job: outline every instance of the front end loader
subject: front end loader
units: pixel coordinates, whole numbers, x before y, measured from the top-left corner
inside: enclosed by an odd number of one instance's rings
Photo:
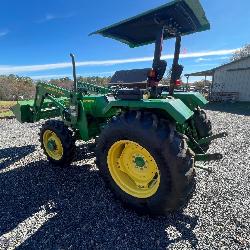
[[[151,68],[139,70],[119,71],[113,76],[109,86],[104,87],[77,81],[74,57],[71,53],[73,67],[74,89],[68,90],[44,82],[37,83],[35,99],[18,103],[12,110],[19,121],[32,123],[42,120],[46,120],[41,129],[40,136],[41,147],[51,164],[67,167],[73,162],[75,153],[75,141],[95,139],[96,164],[102,177],[118,199],[128,206],[140,213],[147,213],[155,215],[163,215],[182,208],[186,205],[195,189],[195,162],[200,161],[218,160],[222,158],[221,154],[209,154],[207,151],[212,140],[226,135],[226,133],[214,135],[210,121],[202,108],[208,103],[201,94],[189,92],[174,92],[175,86],[182,73],[183,67],[178,63],[180,54],[181,36],[209,29],[209,25],[204,12],[198,0],[176,0],[160,7],[100,30],[95,33],[121,41],[132,47],[136,47],[155,42],[155,50],[153,63]],[[168,63],[160,59],[164,39],[176,38],[175,54],[172,69],[171,82],[167,92],[162,89],[159,83],[165,72]]]

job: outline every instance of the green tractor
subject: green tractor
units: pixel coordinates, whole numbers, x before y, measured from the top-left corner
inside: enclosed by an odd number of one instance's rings
[[[104,36],[116,39],[127,44],[132,48],[155,42],[155,49],[152,67],[147,69],[139,69],[116,72],[107,88],[77,81],[74,57],[71,53],[73,66],[74,90],[69,90],[41,82],[37,83],[35,100],[21,101],[12,109],[17,119],[21,122],[33,123],[42,120],[47,120],[42,126],[40,134],[41,147],[51,164],[68,167],[74,159],[76,148],[75,141],[79,140],[88,141],[95,138],[96,163],[103,179],[118,199],[128,206],[140,213],[146,213],[154,215],[163,215],[182,208],[186,205],[195,189],[195,162],[200,161],[220,160],[223,156],[219,153],[211,154],[207,153],[210,142],[214,139],[226,136],[226,132],[213,135],[210,121],[202,108],[208,103],[200,93],[174,91],[176,84],[181,77],[183,66],[178,64],[182,36],[209,29],[210,25],[198,0],[177,0],[162,6],[95,32]],[[170,85],[168,89],[158,85],[163,76],[166,70],[167,63],[160,58],[164,39],[176,38],[176,43]]]

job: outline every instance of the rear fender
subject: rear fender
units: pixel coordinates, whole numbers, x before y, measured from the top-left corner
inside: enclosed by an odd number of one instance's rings
[[[188,108],[181,100],[173,98],[174,97],[169,97],[165,99],[152,99],[136,101],[120,100],[111,101],[104,109],[103,112],[104,115],[108,113],[111,109],[118,108],[139,109],[145,109],[154,111],[155,110],[160,110],[166,113],[167,116],[169,116],[175,121],[181,124],[185,123],[186,119],[187,120],[194,114],[193,111]]]
[[[204,107],[208,102],[203,95],[197,92],[175,92],[174,95],[174,97],[179,99],[187,106],[193,111],[196,107]]]

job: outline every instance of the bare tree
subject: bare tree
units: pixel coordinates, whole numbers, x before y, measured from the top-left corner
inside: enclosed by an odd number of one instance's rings
[[[29,99],[34,97],[35,90],[35,86],[31,78],[27,77],[21,77],[14,75],[10,75],[8,76],[0,76],[0,100],[13,100],[16,98],[14,97],[19,97],[21,96],[26,99]]]
[[[15,100],[17,96],[18,97],[22,97],[21,96],[25,99],[30,99],[34,98],[35,94],[35,89],[36,83],[39,81],[33,81],[31,78],[27,77],[22,77],[14,75],[10,75],[8,76],[4,75],[0,76],[0,100]],[[94,76],[92,77],[79,77],[78,80],[79,81],[95,84],[103,86],[106,86],[108,82],[110,82],[111,77],[102,77]],[[73,88],[73,82],[70,78],[66,77],[64,78],[56,79],[52,79],[46,82],[68,89],[72,90]]]
[[[248,44],[246,45],[240,49],[235,52],[234,53],[232,57],[231,56],[231,61],[235,61],[246,57],[249,56],[250,56],[250,44]]]

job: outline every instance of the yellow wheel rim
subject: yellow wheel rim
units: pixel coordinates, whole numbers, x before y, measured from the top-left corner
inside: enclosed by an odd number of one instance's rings
[[[56,133],[50,130],[46,130],[43,135],[43,144],[45,149],[47,153],[51,158],[55,160],[59,160],[62,158],[63,154],[63,148],[62,143],[60,139],[56,134]]]
[[[152,155],[143,147],[137,143],[132,141],[126,140],[121,140],[114,143],[110,148],[108,152],[108,156],[107,161],[109,170],[111,175],[113,179],[120,188],[125,192],[135,197],[140,198],[147,198],[155,194],[158,189],[160,182],[160,175],[158,167]]]

